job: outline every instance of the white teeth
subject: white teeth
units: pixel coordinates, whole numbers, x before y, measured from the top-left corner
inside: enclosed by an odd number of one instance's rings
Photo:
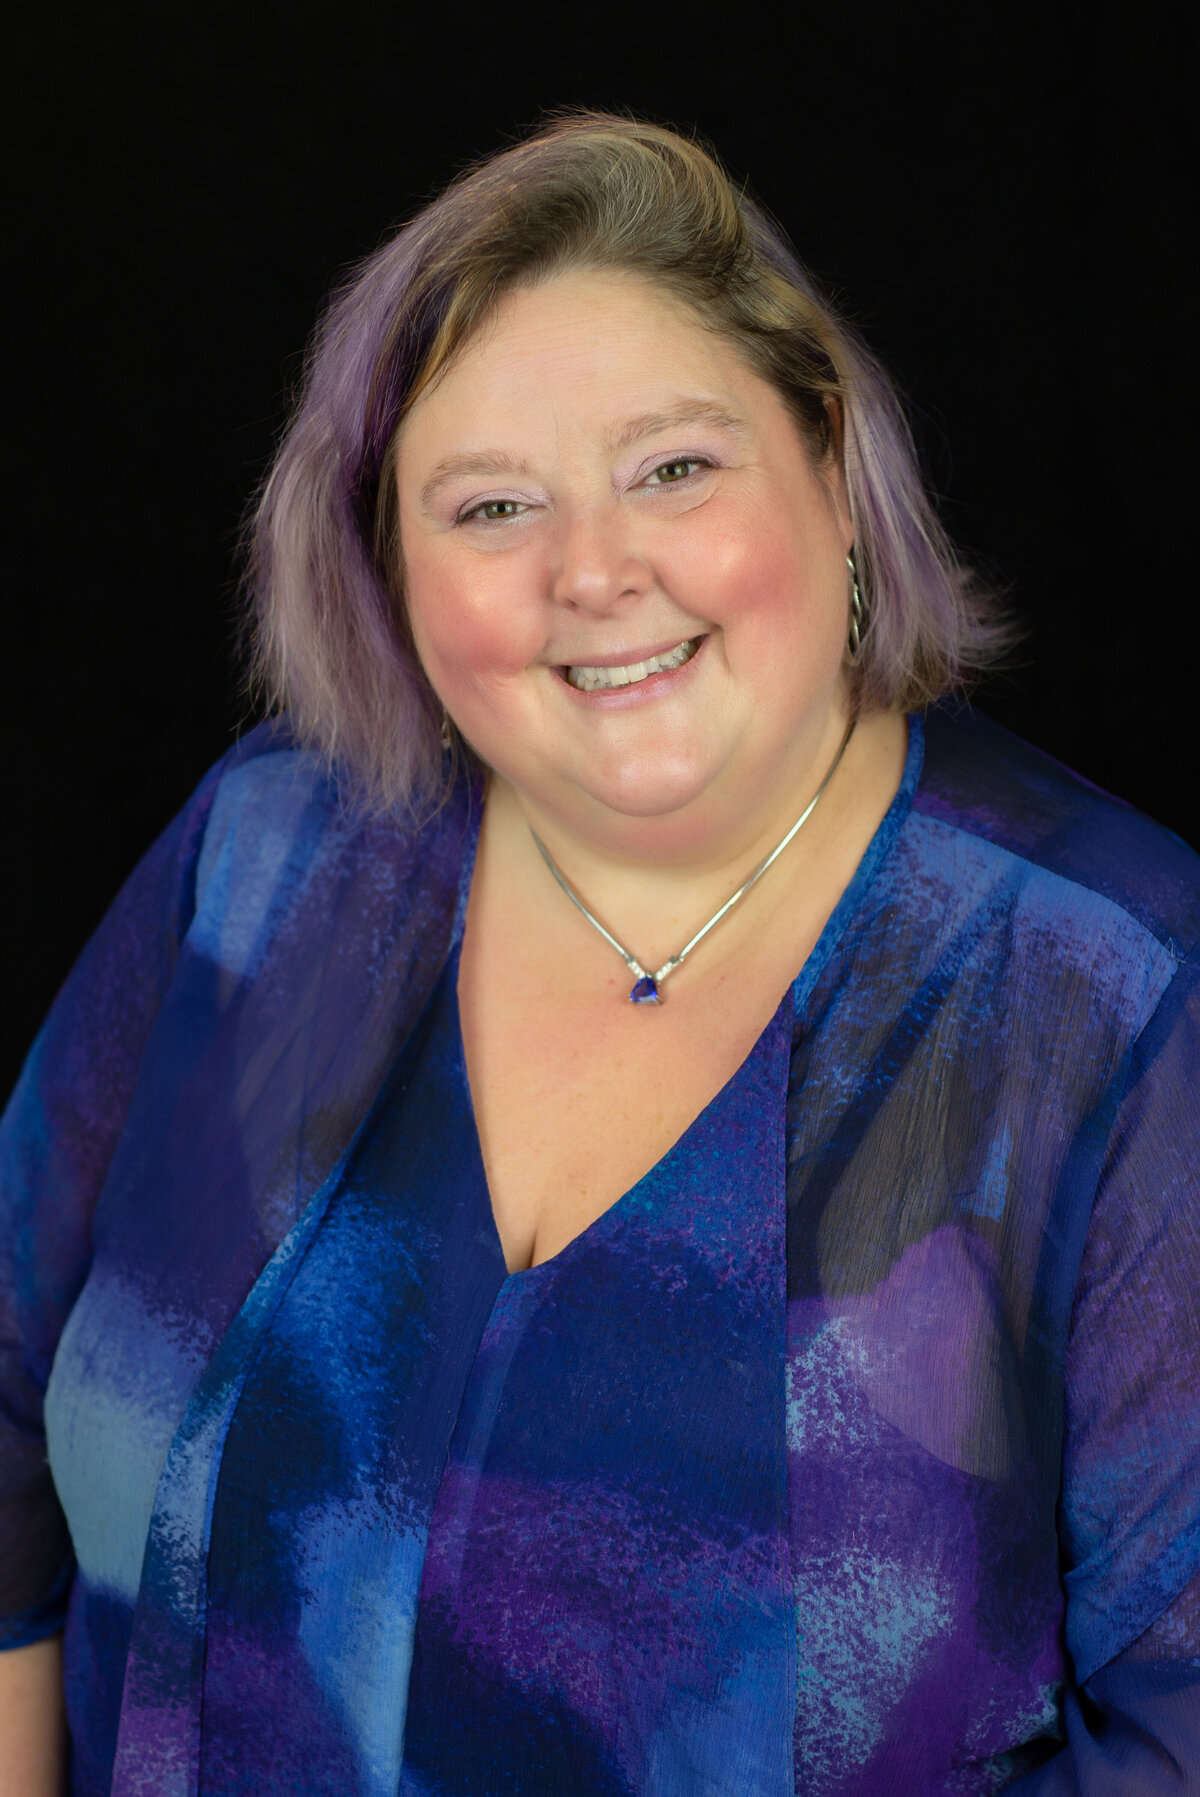
[[[683,665],[695,652],[701,639],[697,638],[682,643],[664,654],[621,667],[597,667],[573,665],[567,669],[567,680],[576,688],[585,691],[619,687],[640,682],[651,674],[661,671],[670,671]]]

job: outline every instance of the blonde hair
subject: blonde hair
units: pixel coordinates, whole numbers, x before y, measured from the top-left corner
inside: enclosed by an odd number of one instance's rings
[[[865,616],[861,647],[846,669],[855,711],[923,707],[970,681],[1008,645],[1010,630],[994,601],[961,565],[924,491],[910,430],[888,375],[802,269],[784,235],[733,182],[709,149],[662,126],[601,112],[559,113],[527,139],[471,167],[359,268],[332,299],[315,335],[302,394],[248,528],[249,690],[286,713],[294,736],[348,776],[358,801],[371,810],[419,809],[443,791],[448,771],[438,738],[438,705],[417,659],[407,625],[400,570],[394,464],[398,431],[414,401],[436,381],[510,288],[578,268],[636,272],[690,305],[701,324],[727,338],[782,396],[818,462],[831,451],[830,401],[841,407],[844,463]]]

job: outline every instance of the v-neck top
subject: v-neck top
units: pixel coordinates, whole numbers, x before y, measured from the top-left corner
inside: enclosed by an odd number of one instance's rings
[[[471,1107],[458,1019],[455,950],[264,1336],[224,1445],[210,1544],[204,1704],[211,1749],[202,1766],[202,1788],[231,1789],[243,1775],[245,1744],[220,1718],[243,1713],[247,1681],[263,1688],[257,1731],[279,1724],[268,1763],[287,1779],[328,1750],[331,1715],[370,1767],[370,1790],[472,1789],[499,1765],[514,1790],[702,1790],[741,1767],[735,1787],[746,1794],[786,1789],[790,1757],[791,1619],[787,1590],[784,1366],[777,1351],[785,1313],[784,1118],[791,1030],[790,994],[732,1079],[649,1173],[551,1260],[509,1276],[494,1225]],[[278,1573],[262,1546],[289,1519],[280,1550],[304,1574],[304,1616],[262,1643]],[[362,1629],[363,1590],[387,1592],[385,1637]],[[321,1367],[322,1414],[297,1436],[312,1367]],[[360,1721],[375,1710],[369,1743]]]
[[[1200,875],[1182,844],[968,712],[913,719],[903,785],[812,954],[743,1064],[655,1167],[550,1261],[507,1274],[481,1164],[457,1011],[458,952],[480,810],[467,788],[417,838],[349,818],[298,751],[269,732],[221,768],[123,893],[40,1038],[0,1136],[14,1219],[0,1289],[24,1347],[4,1379],[9,1508],[31,1551],[4,1614],[14,1644],[65,1624],[73,1793],[184,1797],[649,1793],[653,1797],[876,1797],[1123,1789],[1120,1777],[1200,1764],[1199,1132],[1192,1095],[1200,1065]],[[56,1502],[27,1467],[46,1385],[50,1459],[71,1545],[55,1547]],[[159,947],[128,971],[157,906]]]

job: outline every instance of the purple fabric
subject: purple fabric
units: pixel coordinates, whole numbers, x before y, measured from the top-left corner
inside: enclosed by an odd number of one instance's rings
[[[482,1173],[453,1006],[454,957],[480,810],[468,787],[420,833],[361,823],[277,727],[257,731],[224,759],[131,879],[56,1001],[0,1128],[0,1638],[14,1646],[65,1625],[75,1793],[619,1791],[712,1792],[824,1794],[1185,1791],[1200,1781],[1200,1231],[1199,870],[1183,844],[969,712],[948,708],[912,722],[904,785],[782,1011],[737,1075],[652,1174],[535,1276],[505,1277]],[[742,1234],[722,1286],[710,1238],[689,1238],[687,1219],[721,1216]],[[46,1477],[43,1400],[58,1501]]]

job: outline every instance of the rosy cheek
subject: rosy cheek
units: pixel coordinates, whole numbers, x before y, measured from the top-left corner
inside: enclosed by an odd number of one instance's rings
[[[491,675],[504,677],[523,670],[537,655],[542,641],[542,621],[530,600],[528,588],[513,571],[486,568],[482,576],[475,570],[471,575],[437,566],[409,565],[412,623],[420,650],[436,678],[440,674],[452,683],[456,675],[477,679]]]
[[[798,561],[793,542],[766,529],[734,529],[720,535],[706,546],[706,554],[699,570],[710,593],[709,612],[713,622],[727,628],[776,630],[781,619],[793,620],[810,603],[804,564]]]

